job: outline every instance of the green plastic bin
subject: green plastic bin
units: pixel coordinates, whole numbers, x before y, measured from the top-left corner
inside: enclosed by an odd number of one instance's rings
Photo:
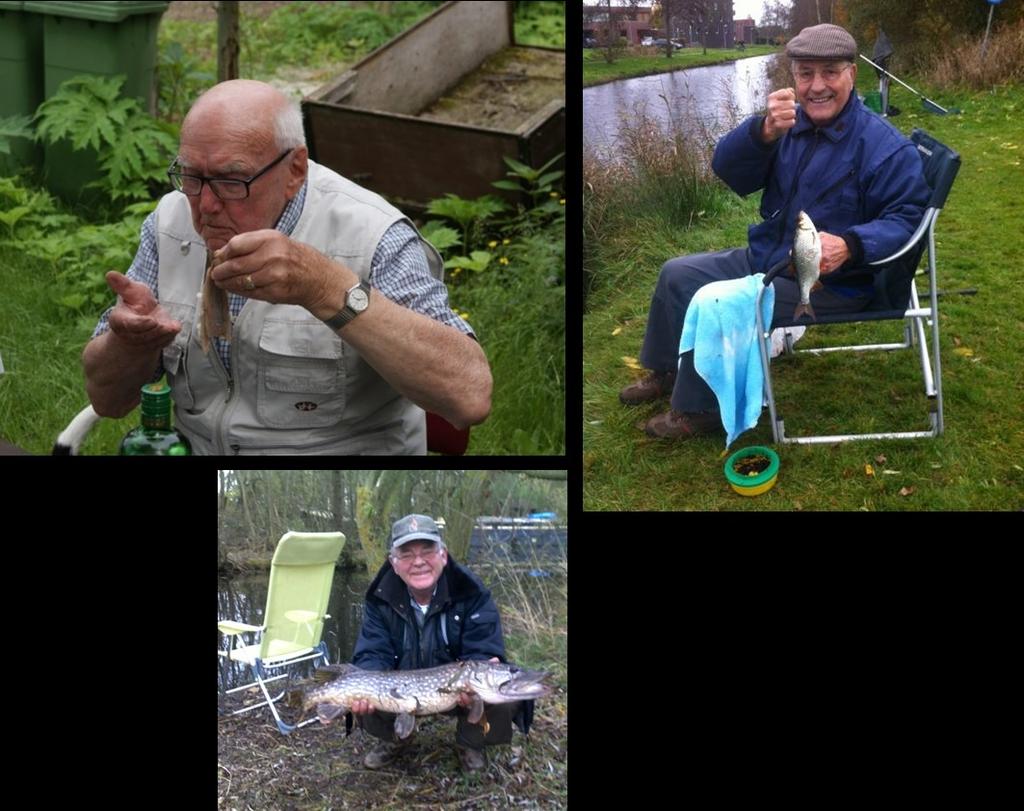
[[[18,115],[32,115],[43,100],[43,32],[42,17],[23,11],[24,2],[0,2],[0,118]],[[40,166],[42,154],[37,144],[27,139],[11,139],[11,154],[0,154],[0,174],[9,174],[24,166]]]
[[[40,15],[43,25],[43,65],[45,98],[52,96],[66,79],[85,74],[106,76],[127,75],[122,91],[126,96],[135,97],[152,113],[155,109],[155,77],[158,25],[169,2],[52,2],[24,2],[24,10]],[[95,152],[74,152],[66,142],[44,147],[44,169],[50,190],[67,199],[78,199],[85,184],[99,178]]]

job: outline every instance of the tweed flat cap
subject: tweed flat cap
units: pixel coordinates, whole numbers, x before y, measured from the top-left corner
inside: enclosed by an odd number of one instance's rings
[[[857,49],[855,40],[846,30],[839,26],[831,24],[819,24],[802,30],[786,44],[786,54],[792,59],[812,59],[829,60],[844,59],[852,61],[856,59]]]

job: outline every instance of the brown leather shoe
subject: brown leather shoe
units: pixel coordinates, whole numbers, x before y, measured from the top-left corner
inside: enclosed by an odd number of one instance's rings
[[[701,413],[684,413],[672,409],[650,419],[645,426],[646,435],[656,438],[679,439],[687,439],[694,436],[712,434],[722,430],[721,416],[717,412]]]
[[[676,371],[669,371],[665,372],[652,372],[641,380],[621,390],[619,396],[621,403],[628,405],[636,405],[655,400],[672,392],[676,377]]]
[[[487,762],[484,752],[466,747],[456,746],[462,769],[466,772],[478,771],[485,768]]]

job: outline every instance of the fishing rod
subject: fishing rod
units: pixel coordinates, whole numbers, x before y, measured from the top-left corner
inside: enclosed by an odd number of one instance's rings
[[[862,54],[859,56],[879,71],[897,82],[912,92],[920,98],[927,109],[944,115],[949,114],[949,111],[927,98],[904,82]]]

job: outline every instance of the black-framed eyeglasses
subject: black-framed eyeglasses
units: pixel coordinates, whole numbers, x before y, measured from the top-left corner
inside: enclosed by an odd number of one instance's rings
[[[249,188],[252,183],[279,163],[294,150],[290,148],[272,162],[252,176],[245,180],[221,178],[212,178],[181,173],[175,169],[179,162],[179,158],[175,158],[168,170],[167,174],[173,187],[188,196],[197,196],[201,194],[203,183],[208,184],[213,192],[220,199],[225,200],[246,199],[249,195]]]
[[[440,549],[436,545],[432,547],[419,552],[415,552],[410,550],[405,550],[395,553],[394,557],[404,563],[410,563],[418,557],[422,559],[426,562],[432,562],[439,553]]]

